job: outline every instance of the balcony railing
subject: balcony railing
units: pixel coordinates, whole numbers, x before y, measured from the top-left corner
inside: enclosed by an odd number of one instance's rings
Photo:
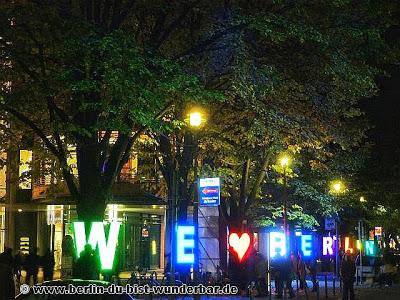
[[[135,195],[139,193],[147,193],[160,198],[165,198],[166,194],[166,188],[164,184],[158,180],[154,178],[145,178],[131,177],[126,175],[124,176],[120,176],[113,186],[113,195],[121,195],[125,197],[129,197],[129,195]],[[38,182],[33,185],[32,194],[32,200],[42,200],[50,198],[62,198],[69,197],[70,195],[67,185],[64,181],[60,181],[56,184],[43,184],[42,182]]]

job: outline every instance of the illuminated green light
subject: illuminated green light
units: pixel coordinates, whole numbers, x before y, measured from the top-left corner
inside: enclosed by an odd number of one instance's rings
[[[94,250],[98,246],[102,270],[108,270],[112,269],[113,265],[118,238],[121,222],[111,222],[107,242],[104,227],[104,222],[91,222],[91,228],[88,240],[86,242],[86,234],[84,222],[74,222],[73,225],[74,231],[74,235],[76,247],[78,257],[83,250],[86,244],[90,244]]]
[[[365,241],[365,252],[367,256],[376,256],[377,252],[376,254],[376,248],[374,242],[375,241]]]
[[[152,255],[156,255],[157,253],[157,245],[155,240],[154,239],[151,243],[152,253]]]

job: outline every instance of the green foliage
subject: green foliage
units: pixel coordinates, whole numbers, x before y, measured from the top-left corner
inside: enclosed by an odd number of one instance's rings
[[[249,210],[248,217],[251,221],[253,226],[258,227],[275,227],[282,224],[283,216],[283,207],[280,202],[269,199],[261,199],[259,204],[254,208]],[[302,228],[309,229],[314,229],[320,225],[312,213],[306,213],[300,205],[295,204],[288,208],[287,215],[288,220],[288,224],[293,228],[298,226]]]
[[[224,175],[225,196],[231,204],[262,199],[267,183],[278,183],[276,169],[272,166],[279,152],[294,148],[299,159],[289,183],[293,195],[301,200],[292,217],[308,224],[316,224],[307,216],[311,211],[308,206],[316,205],[319,217],[338,208],[330,205],[330,197],[324,196],[326,183],[332,176],[353,177],[366,155],[363,144],[367,127],[358,103],[361,98],[374,96],[377,91],[376,76],[384,75],[386,66],[399,58],[398,46],[387,42],[384,37],[385,31],[396,22],[392,14],[396,12],[392,1],[313,1],[255,1],[251,2],[201,1],[190,2],[184,1],[111,1],[115,6],[95,6],[78,0],[68,4],[29,2],[7,3],[0,5],[1,50],[0,63],[0,82],[12,81],[13,89],[0,92],[2,107],[17,110],[30,117],[46,136],[63,136],[65,145],[73,143],[94,148],[96,172],[103,177],[103,166],[111,161],[119,165],[132,134],[146,128],[153,137],[162,132],[175,141],[171,144],[170,167],[175,164],[174,157],[183,157],[185,146],[184,109],[196,103],[207,107],[209,117],[207,126],[201,130],[201,158],[210,169],[204,172]],[[110,149],[97,141],[98,131],[115,130],[120,133],[120,140]],[[189,162],[180,165],[185,175],[182,181],[187,182]],[[91,138],[96,140],[95,146],[86,142]],[[49,108],[49,98],[56,108]],[[12,122],[19,118],[8,115]]]

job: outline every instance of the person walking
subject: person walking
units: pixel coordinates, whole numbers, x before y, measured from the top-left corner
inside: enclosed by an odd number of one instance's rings
[[[297,274],[300,285],[298,289],[303,290],[307,288],[306,279],[306,265],[303,259],[303,255],[302,251],[298,251],[297,260]]]
[[[99,280],[100,267],[100,263],[98,258],[95,254],[90,244],[86,244],[83,251],[81,252],[80,256],[77,260],[74,271],[74,278],[80,279],[91,280],[89,279],[95,280]]]
[[[291,258],[281,256],[276,259],[275,266],[275,282],[276,288],[277,298],[282,298],[284,293],[284,289],[287,289],[289,293],[290,298],[296,297],[292,286],[293,274],[292,269],[293,271],[293,263]]]
[[[22,256],[20,251],[18,250],[14,258],[14,274],[17,280],[17,284],[19,285],[21,281],[21,276],[22,260]]]
[[[37,253],[37,249],[35,246],[28,255],[26,259],[26,270],[27,274],[26,279],[26,284],[30,284],[30,280],[32,276],[33,279],[33,284],[37,284],[37,279],[39,263],[39,257]]]
[[[349,250],[343,256],[342,262],[341,265],[341,275],[343,283],[343,291],[342,300],[349,300],[347,299],[353,300],[355,299],[354,290],[354,279],[356,272],[356,268],[354,260]]]
[[[313,285],[311,292],[317,292],[318,287],[317,276],[317,262],[316,258],[312,258],[306,262],[306,272],[308,272],[310,274],[312,283]]]
[[[268,271],[268,267],[267,263],[265,259],[261,253],[257,252],[255,258],[255,273],[257,282],[258,296],[262,297],[263,296],[267,296],[268,292],[268,290],[266,280],[267,275]]]
[[[45,254],[42,258],[43,273],[44,281],[48,281],[53,279],[55,262],[53,251],[52,251],[49,249],[48,248]]]
[[[75,248],[74,242],[72,236],[68,235],[67,235],[63,237],[62,245],[61,266],[61,279],[71,279],[73,276],[73,271],[76,260],[76,257],[74,248]]]
[[[13,264],[12,249],[7,247],[4,252],[0,254],[0,300],[7,300],[14,299],[15,295],[15,286],[13,274]]]

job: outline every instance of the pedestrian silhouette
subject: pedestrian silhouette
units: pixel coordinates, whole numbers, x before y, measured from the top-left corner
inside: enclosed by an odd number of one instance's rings
[[[37,278],[39,262],[39,257],[37,254],[37,249],[35,246],[28,255],[26,259],[26,272],[27,270],[26,282],[27,284],[31,284],[30,283],[31,276],[33,279],[33,284],[36,284],[37,282]]]
[[[49,249],[48,248],[45,254],[42,258],[43,274],[45,282],[46,281],[51,280],[53,279],[54,271],[54,267],[55,263],[53,251],[52,251]]]
[[[71,279],[73,276],[73,271],[76,260],[74,241],[73,242],[72,236],[68,235],[66,235],[63,239],[62,246],[61,267],[61,278],[64,279]]]
[[[21,275],[22,261],[22,256],[20,251],[18,250],[14,258],[14,273],[16,277],[18,285],[19,284],[20,284]]]
[[[80,256],[77,260],[74,272],[74,278],[90,280],[91,279],[98,280],[100,271],[100,263],[98,257],[93,250],[90,244],[86,244],[83,251],[81,252]]]
[[[260,296],[266,296],[268,293],[268,289],[266,280],[268,271],[268,266],[267,262],[264,257],[261,253],[257,252],[256,254],[255,261],[255,273],[257,280],[257,287],[259,295]]]
[[[0,256],[0,300],[7,300],[14,299],[15,295],[15,285],[13,277],[13,265],[12,248],[7,248]]]
[[[351,251],[349,251],[344,254],[341,266],[341,275],[343,283],[343,295],[342,299],[345,300],[349,300],[347,299],[353,300],[355,299],[354,292],[354,277],[356,272],[356,268],[354,260],[350,252]]]

